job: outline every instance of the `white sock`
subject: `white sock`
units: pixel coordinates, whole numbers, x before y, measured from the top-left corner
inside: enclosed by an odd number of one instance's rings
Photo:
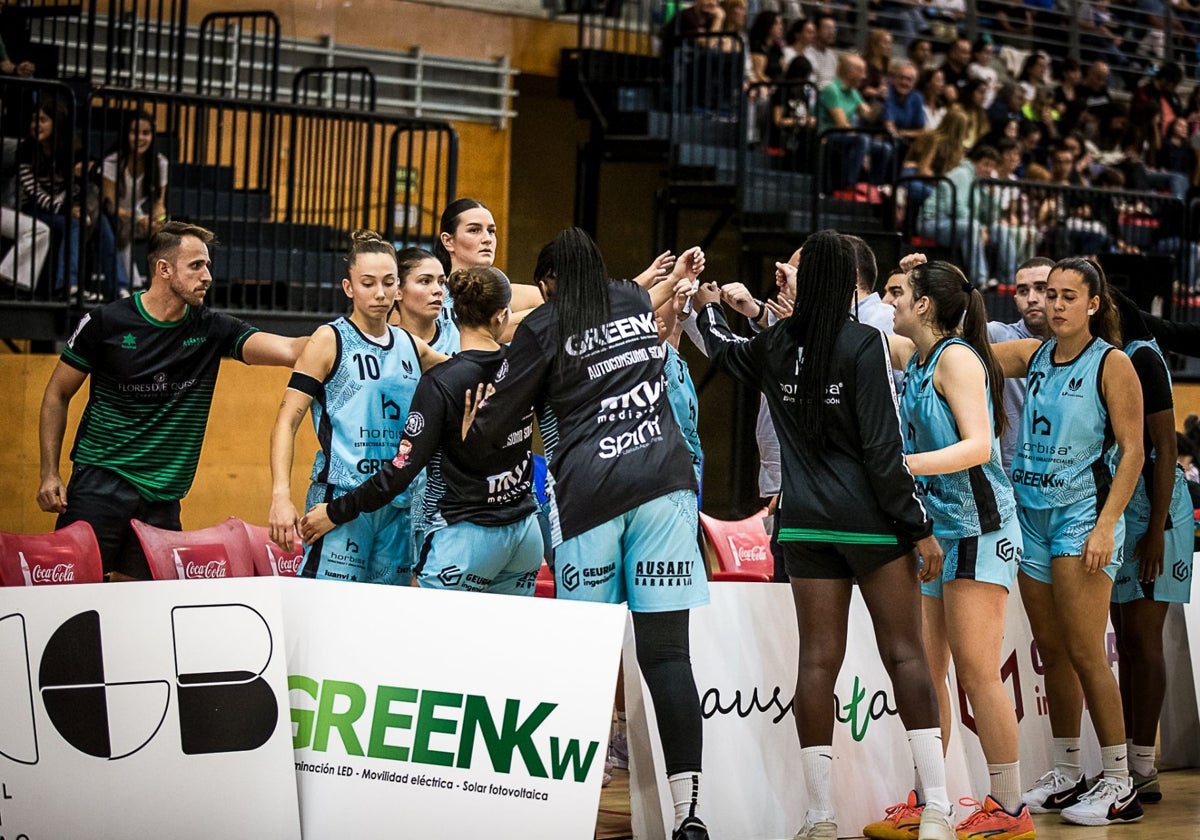
[[[831,793],[831,777],[833,758],[832,745],[806,747],[801,749],[801,761],[808,801],[807,819],[810,824],[819,821],[834,821],[834,812]]]
[[[988,764],[990,788],[990,796],[1009,813],[1015,814],[1021,805],[1021,783],[1019,769],[1019,762],[1001,764]]]
[[[945,765],[942,740],[939,727],[930,729],[909,730],[907,734],[925,804],[948,815],[952,812],[945,782]]]
[[[1052,738],[1055,761],[1055,769],[1062,775],[1072,780],[1077,780],[1082,774],[1080,755],[1080,738],[1056,738]]]
[[[1157,771],[1155,767],[1156,754],[1154,745],[1143,746],[1137,745],[1131,745],[1129,754],[1129,767],[1140,776],[1145,777],[1156,775]]]
[[[1127,751],[1124,743],[1120,744],[1101,747],[1101,753],[1103,772],[1103,777],[1121,782],[1123,786],[1129,782],[1129,775],[1127,767]]]
[[[684,772],[668,776],[668,782],[674,806],[674,828],[678,829],[686,818],[696,816],[701,772]]]

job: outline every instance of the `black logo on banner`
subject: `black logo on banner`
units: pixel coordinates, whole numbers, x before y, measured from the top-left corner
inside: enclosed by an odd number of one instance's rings
[[[262,678],[275,650],[270,629],[256,609],[239,603],[175,607],[171,612],[171,641],[176,665],[174,678],[181,751],[189,756],[255,750],[267,743],[278,725],[278,706],[273,688]],[[7,696],[39,696],[51,723],[62,739],[84,754],[110,760],[123,759],[140,751],[158,735],[169,711],[172,688],[171,679],[115,681],[106,678],[104,640],[100,612],[91,609],[68,618],[50,636],[41,654],[35,693],[31,668],[9,670],[1,678],[25,682],[25,688],[5,687]],[[18,719],[33,706],[10,715],[0,737],[0,755],[25,764],[38,764],[36,716],[31,713],[27,723]],[[15,652],[30,662],[24,615],[16,614],[0,617],[0,638],[6,642],[5,658],[15,660]],[[260,638],[239,638],[235,647],[220,648],[233,611],[247,612],[262,622]],[[190,661],[230,663],[230,671],[188,671]],[[243,670],[247,649],[266,648],[266,661],[253,663],[257,671]],[[18,653],[11,650],[19,629]]]

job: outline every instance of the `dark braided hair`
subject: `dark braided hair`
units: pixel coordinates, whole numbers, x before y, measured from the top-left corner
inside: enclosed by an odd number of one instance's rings
[[[1007,416],[1004,405],[1004,377],[1002,369],[991,350],[987,332],[987,314],[982,295],[972,285],[957,266],[943,261],[932,261],[917,266],[907,274],[915,297],[928,297],[933,305],[932,313],[935,328],[942,336],[961,335],[980,357],[987,373],[992,405],[994,434],[1002,437],[1007,426]]]
[[[819,231],[804,242],[796,279],[796,298],[792,314],[785,323],[787,332],[802,348],[803,356],[798,385],[798,417],[801,433],[808,439],[820,439],[824,434],[823,407],[835,342],[849,315],[850,303],[856,287],[855,259],[850,246],[843,236],[835,231]]]
[[[554,300],[558,333],[558,356],[560,363],[565,362],[566,347],[571,338],[580,336],[588,329],[601,326],[610,316],[608,276],[603,258],[596,244],[584,230],[576,227],[561,231],[552,243],[550,263],[557,278]]]

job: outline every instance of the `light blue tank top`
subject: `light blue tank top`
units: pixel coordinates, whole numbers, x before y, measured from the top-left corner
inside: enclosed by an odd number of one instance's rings
[[[1149,518],[1151,506],[1146,484],[1146,477],[1150,470],[1145,468],[1139,475],[1137,485],[1126,509],[1127,521],[1135,521]],[[1140,349],[1148,347],[1158,356],[1170,383],[1170,369],[1160,348],[1154,339],[1137,339],[1127,343],[1123,351],[1132,359],[1135,353]],[[1177,469],[1175,473],[1175,485],[1183,484],[1186,491],[1186,481],[1181,470]],[[1147,448],[1146,452],[1147,466],[1156,459],[1158,453]],[[1173,513],[1168,515],[1167,530],[1179,523],[1172,522],[1176,518]]]
[[[444,317],[440,315],[436,321],[437,331],[434,339],[430,344],[431,349],[450,356],[457,355],[461,350],[460,332],[457,325],[451,317]],[[444,307],[441,312],[445,314],[448,310]]]
[[[1028,366],[1026,399],[1010,475],[1017,502],[1023,506],[1036,509],[1058,508],[1092,498],[1103,504],[1112,480],[1112,460],[1115,441],[1110,425],[1107,408],[1101,397],[1101,375],[1104,358],[1114,347],[1097,336],[1071,363],[1057,364],[1052,361],[1057,341],[1051,338],[1035,352]]]
[[[313,422],[320,448],[314,460],[312,481],[331,485],[344,492],[355,488],[395,456],[421,370],[415,346],[409,335],[397,327],[389,326],[390,339],[384,347],[368,339],[345,317],[330,323],[337,338],[336,362],[319,396],[312,405]],[[415,482],[391,503],[397,507],[408,507],[421,482]]]
[[[997,530],[1015,514],[1014,495],[1003,469],[998,438],[992,433],[990,459],[983,464],[952,473],[914,477],[922,500],[932,517],[935,536],[956,539],[990,533]],[[951,407],[934,386],[934,374],[942,352],[951,344],[960,344],[975,352],[962,338],[952,338],[939,343],[924,364],[920,364],[915,353],[907,364],[900,404],[901,416],[904,423],[904,450],[906,454],[938,450],[959,442],[961,438]],[[990,391],[987,404],[990,418],[993,409]]]

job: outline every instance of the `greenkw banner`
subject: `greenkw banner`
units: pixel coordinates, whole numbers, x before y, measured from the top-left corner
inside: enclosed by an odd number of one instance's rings
[[[280,578],[284,596],[289,690],[295,765],[304,838],[497,838],[589,838],[593,837],[625,614],[624,607]]]

